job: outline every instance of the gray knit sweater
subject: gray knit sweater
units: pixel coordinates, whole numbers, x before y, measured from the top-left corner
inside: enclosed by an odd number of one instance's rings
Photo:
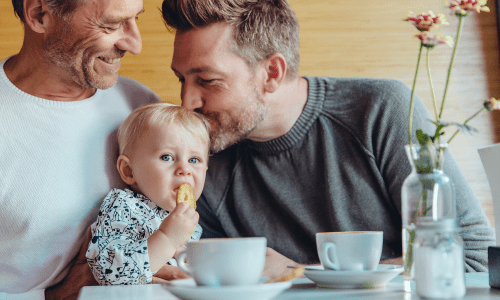
[[[297,262],[310,264],[319,262],[315,241],[315,232],[375,230],[384,232],[383,260],[402,256],[401,185],[411,170],[403,147],[407,142],[407,128],[410,94],[410,88],[397,80],[311,77],[305,77],[309,84],[308,100],[304,110],[294,126],[287,134],[269,142],[255,142],[245,140],[211,157],[204,192],[198,203],[204,237],[235,237],[262,236],[267,238],[268,246]],[[494,244],[494,234],[480,204],[467,183],[452,156],[445,155],[444,170],[455,183],[458,221],[461,227],[461,235],[464,240],[467,271],[487,271],[487,247]],[[414,128],[420,128],[429,133],[433,132],[431,118],[422,102],[417,99],[415,107]]]

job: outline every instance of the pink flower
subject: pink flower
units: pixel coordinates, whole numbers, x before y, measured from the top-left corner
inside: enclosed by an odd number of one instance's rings
[[[445,0],[446,6],[450,8],[456,16],[457,15],[462,16],[466,16],[468,13],[468,11],[475,11],[480,14],[480,11],[488,12],[491,10],[486,6],[487,0],[453,0],[451,1]]]
[[[429,32],[422,32],[419,34],[415,36],[420,39],[424,47],[431,48],[432,48],[437,45],[442,44],[446,44],[451,47],[453,46],[453,39],[449,36],[444,37],[440,34],[435,34],[437,35],[431,36],[427,33]]]
[[[429,31],[431,28],[436,27],[440,24],[449,25],[444,15],[440,13],[437,17],[431,10],[428,14],[424,13],[417,15],[410,11],[407,18],[402,21],[407,21],[412,23],[419,31]]]
[[[489,98],[491,99],[485,101],[483,105],[488,111],[495,110],[500,110],[500,101],[496,99],[493,97]]]

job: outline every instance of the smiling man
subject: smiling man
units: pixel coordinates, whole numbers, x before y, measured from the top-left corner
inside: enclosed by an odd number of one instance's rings
[[[0,290],[0,299],[75,299],[81,286],[96,284],[84,256],[88,243],[84,243],[88,227],[95,218],[101,201],[111,188],[118,188],[123,185],[115,166],[117,155],[116,130],[131,111],[142,104],[161,101],[153,92],[138,82],[118,75],[122,57],[128,52],[135,55],[140,53],[142,46],[141,36],[136,21],[144,10],[142,0],[13,0],[14,10],[24,24],[24,43],[19,53],[0,61]]]

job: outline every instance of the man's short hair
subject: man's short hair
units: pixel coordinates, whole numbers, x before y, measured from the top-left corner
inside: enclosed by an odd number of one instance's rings
[[[61,18],[65,19],[72,15],[73,12],[85,2],[85,0],[40,0],[44,1],[51,11]],[[14,10],[14,14],[20,18],[22,22],[25,22],[23,0],[12,0]]]
[[[210,136],[209,138],[210,125],[207,119],[202,115],[193,111],[190,111],[178,105],[160,102],[160,103],[145,104],[133,111],[125,120],[119,128],[118,133],[119,155],[126,153],[137,146],[136,143],[140,136],[145,133],[151,128],[158,126],[167,126],[173,123],[179,124],[185,127],[193,136],[198,137],[201,141],[207,145],[207,158],[209,154],[209,150]]]
[[[225,22],[231,25],[234,29],[233,45],[231,51],[243,58],[254,69],[258,63],[275,53],[280,53],[285,57],[287,64],[287,78],[291,79],[297,76],[300,62],[299,49],[299,24],[293,9],[285,0],[164,0],[162,6],[162,13],[165,24],[169,30],[175,30],[182,32],[203,27],[220,22]]]

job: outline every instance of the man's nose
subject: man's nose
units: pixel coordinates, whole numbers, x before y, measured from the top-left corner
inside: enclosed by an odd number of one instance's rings
[[[201,92],[200,90],[191,84],[184,82],[181,89],[181,94],[182,106],[187,109],[192,111],[193,110],[203,107],[203,102]]]
[[[140,32],[135,19],[133,19],[126,22],[123,29],[123,35],[116,44],[116,47],[122,50],[130,52],[132,54],[136,55],[140,53],[142,49],[142,41],[141,37]]]

